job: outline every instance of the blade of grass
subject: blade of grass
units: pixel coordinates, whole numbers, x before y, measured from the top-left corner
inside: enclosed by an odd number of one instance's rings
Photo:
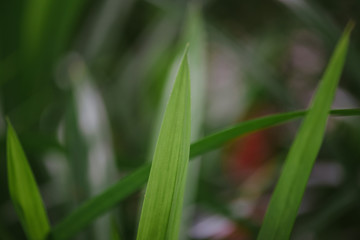
[[[190,100],[190,80],[187,59],[187,47],[184,56],[180,66],[168,104],[166,108],[157,143],[155,150],[141,214],[137,237],[138,240],[145,239],[176,239],[178,235],[180,223],[184,193],[189,156],[190,142],[191,115]]]
[[[8,125],[7,134],[7,164],[9,188],[11,198],[23,228],[29,240],[30,239],[39,240],[44,239],[50,230],[50,226],[43,203],[42,199],[32,172],[17,136],[9,120],[7,120]]]
[[[151,164],[147,163],[129,175],[110,187],[102,193],[84,203],[71,214],[69,215],[52,229],[52,234],[55,239],[67,239],[72,236],[94,220],[96,218],[115,206],[120,201],[124,199],[138,190],[145,184],[148,178]],[[297,112],[282,113],[243,122],[234,126],[218,132],[204,138],[190,145],[190,156],[194,157],[215,149],[221,146],[228,141],[241,136],[247,134],[284,123],[305,116],[308,111],[295,111]],[[330,114],[334,116],[360,116],[360,109],[341,109],[337,110],[331,110]]]
[[[210,151],[215,149],[221,146],[225,143],[240,136],[264,129],[270,127],[285,123],[298,118],[302,117],[306,115],[307,111],[298,111],[276,114],[247,121],[240,123],[236,125],[210,135],[203,138],[197,141],[191,145],[190,153],[190,157],[194,157]],[[341,109],[337,110],[332,110],[328,112],[334,116],[356,116],[360,114],[360,109]]]
[[[137,190],[141,188],[147,180],[150,172],[150,165],[151,164],[147,163],[129,175],[124,178],[116,184],[112,186],[106,190],[101,194],[87,201],[83,204],[74,212],[68,216],[61,222],[52,229],[51,238],[55,240],[68,239],[74,235],[91,222],[103,213],[107,212],[110,209],[116,205],[120,200],[125,198]]]
[[[314,163],[321,145],[326,126],[328,115],[345,61],[349,40],[350,33],[353,27],[351,22],[345,30],[343,35],[338,44],[324,74],[309,111],[292,145],[286,160],[279,180],[272,197],[262,226],[259,234],[258,239],[274,240],[289,239],[306,186],[309,177]]]

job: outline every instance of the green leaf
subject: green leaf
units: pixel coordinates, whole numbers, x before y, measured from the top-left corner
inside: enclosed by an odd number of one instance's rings
[[[346,29],[336,48],[325,72],[312,102],[310,109],[303,122],[287,157],[279,180],[277,184],[269,205],[265,218],[258,237],[259,240],[275,240],[289,239],[293,225],[294,224],[304,191],[314,163],[320,148],[323,138],[325,132],[328,115],[335,93],[344,64],[349,43],[349,37],[353,25],[351,22]]]
[[[138,240],[147,239],[176,239],[178,235],[181,216],[189,154],[190,144],[191,113],[190,104],[190,80],[187,59],[187,48],[180,66],[168,104],[166,108],[155,151],[141,214],[137,237]]]
[[[191,149],[190,156],[196,156],[207,152],[217,148],[221,146],[228,141],[236,138],[242,135],[246,134],[273,126],[286,122],[290,120],[298,118],[305,115],[307,111],[295,111],[297,112],[292,112],[267,116],[256,119],[243,122],[236,125],[215,133],[205,137],[196,142],[191,145]]]
[[[20,221],[26,234],[29,239],[40,240],[45,238],[50,230],[49,222],[46,213],[38,188],[32,172],[20,143],[14,130],[9,120],[8,119],[7,140],[7,164],[10,195],[16,211],[20,219]]]
[[[302,117],[306,115],[307,111],[293,111],[295,112],[290,112],[272,115],[242,122],[236,125],[210,135],[203,138],[197,141],[191,145],[190,153],[190,157],[194,157],[205,153],[218,148],[227,142],[240,136],[271,127],[288,122],[295,119]],[[360,115],[360,109],[339,109],[337,110],[331,110],[329,113],[334,116],[356,116]]]
[[[150,171],[150,165],[151,164],[147,163],[129,175],[120,180],[119,182],[114,185],[110,187],[102,193],[95,197],[87,201],[78,208],[71,214],[67,216],[64,220],[52,228],[51,239],[58,240],[68,239],[74,235],[78,232],[84,227],[102,214],[106,212],[116,205],[120,200],[124,199],[128,196],[141,188],[146,182],[148,178]]]
[[[52,229],[52,234],[55,239],[67,239],[72,236],[105,212],[116,206],[116,204],[127,197],[140,189],[146,182],[148,178],[151,164],[147,163],[141,167],[116,183],[100,194],[95,197],[90,199],[83,204]],[[278,114],[247,121],[236,125],[232,127],[213,134],[198,141],[192,144],[190,148],[190,156],[194,157],[215,149],[221,146],[228,141],[246,134],[270,127],[296,119],[304,116],[308,111],[300,111],[296,112],[293,112]],[[360,109],[341,109],[329,111],[334,116],[360,116]]]

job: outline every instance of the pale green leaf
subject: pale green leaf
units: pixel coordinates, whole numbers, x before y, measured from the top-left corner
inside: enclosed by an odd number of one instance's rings
[[[310,174],[321,145],[325,131],[328,115],[335,93],[344,64],[349,43],[349,38],[353,23],[350,23],[346,29],[336,48],[324,74],[313,100],[310,108],[301,126],[299,131],[286,159],[280,178],[277,184],[269,205],[265,218],[258,237],[259,240],[278,240],[289,239],[306,186]]]
[[[141,214],[137,238],[138,240],[147,239],[177,239],[179,229],[185,183],[189,157],[190,141],[190,129],[191,123],[190,114],[190,81],[186,50],[178,72],[168,104],[166,108],[155,151]]]
[[[7,140],[7,162],[8,178],[10,194],[14,206],[27,237],[31,240],[40,240],[45,238],[50,230],[49,222],[46,213],[37,185],[32,172],[20,143],[14,130],[9,120],[8,119]]]

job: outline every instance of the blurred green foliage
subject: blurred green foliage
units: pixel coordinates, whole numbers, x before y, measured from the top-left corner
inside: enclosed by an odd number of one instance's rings
[[[195,6],[204,25],[204,48],[206,52],[206,104],[199,128],[206,135],[234,123],[266,114],[306,108],[336,41],[349,19],[359,22],[360,2],[350,0],[340,1],[280,0],[261,1],[209,0],[205,1],[127,0],[86,1],[82,0],[17,0],[0,2],[0,235],[0,239],[24,239],[25,235],[10,200],[6,171],[5,116],[9,116],[18,134],[43,197],[52,227],[58,223],[81,203],[105,189],[113,183],[142,165],[151,151],[154,132],[171,68],[186,40],[189,6]],[[193,212],[190,227],[184,235],[191,239],[253,239],[261,222],[285,155],[296,132],[298,124],[294,123],[229,143],[223,149],[204,155],[197,181],[199,185],[191,204]],[[357,145],[360,133],[356,118],[330,119],[325,139],[307,189],[293,233],[293,239],[357,239],[360,209],[357,203],[359,199],[359,149]],[[138,220],[138,212],[142,194],[138,192],[128,198],[76,237],[82,239],[109,239],[110,235],[125,239],[135,239]],[[359,106],[360,94],[359,48],[360,42],[359,29],[354,28],[347,62],[334,103],[335,108],[354,108]],[[242,150],[243,146],[256,146],[256,152]]]

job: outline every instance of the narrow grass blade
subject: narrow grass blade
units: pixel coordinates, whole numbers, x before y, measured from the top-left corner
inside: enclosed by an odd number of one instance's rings
[[[242,135],[246,134],[269,127],[273,126],[304,116],[306,113],[306,111],[295,111],[297,112],[292,112],[280,114],[277,114],[256,119],[243,122],[236,125],[215,133],[205,137],[196,142],[191,145],[191,150],[190,155],[191,157],[199,155],[207,152],[217,148],[221,146],[228,141],[236,138]]]
[[[101,194],[87,201],[71,214],[67,216],[64,220],[54,227],[53,227],[51,235],[51,239],[58,240],[69,239],[99,216],[115,206],[119,201],[125,198],[136,191],[142,187],[147,180],[150,172],[150,164],[148,163],[141,167],[131,174],[124,178],[116,184],[110,187]]]
[[[168,104],[166,108],[155,151],[141,214],[137,237],[138,240],[147,239],[177,239],[181,217],[182,207],[188,162],[189,158],[190,140],[191,117],[190,98],[190,80],[187,59],[187,48],[180,66]]]
[[[283,170],[272,197],[262,226],[258,238],[260,240],[275,240],[289,239],[293,225],[294,224],[304,191],[314,163],[321,145],[326,126],[328,115],[335,93],[344,64],[349,43],[349,37],[353,25],[351,22],[346,29],[336,48],[320,83],[319,87],[313,100],[312,105],[292,145],[284,165]]]
[[[295,112],[290,112],[272,115],[251,120],[240,123],[236,125],[215,133],[205,137],[197,141],[191,145],[190,153],[190,157],[194,157],[205,153],[218,148],[227,142],[240,136],[271,127],[288,122],[295,119],[305,116],[307,113],[307,111],[293,111]],[[328,111],[333,116],[356,116],[360,115],[360,109],[339,109]]]
[[[146,182],[148,178],[150,170],[150,163],[147,163],[128,176],[122,179],[99,195],[87,201],[53,228],[52,233],[54,239],[67,239],[79,231],[99,216],[115,206],[119,202],[140,189]],[[284,123],[305,116],[308,111],[296,111],[298,112],[293,112],[278,114],[247,121],[236,125],[230,128],[218,132],[204,138],[192,144],[190,148],[190,156],[194,157],[215,149],[221,146],[228,141],[249,133],[257,131]],[[360,109],[340,109],[330,111],[330,114],[334,116],[360,116]]]
[[[14,206],[27,237],[31,240],[40,240],[45,238],[50,230],[49,222],[46,213],[37,185],[32,172],[20,143],[14,130],[9,120],[8,119],[7,142],[7,152],[8,178],[10,194]]]

